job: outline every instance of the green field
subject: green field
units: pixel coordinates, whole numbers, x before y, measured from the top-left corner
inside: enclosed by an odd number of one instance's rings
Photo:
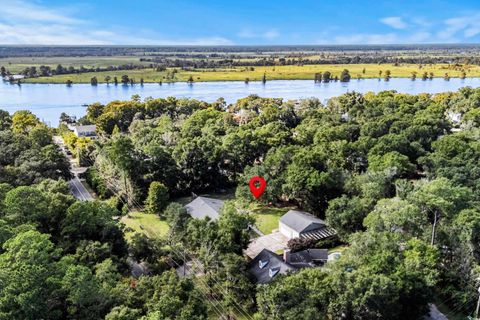
[[[270,234],[273,230],[278,229],[279,225],[278,224],[280,217],[286,213],[286,212],[292,208],[278,208],[260,207],[256,207],[250,211],[256,220],[255,224],[260,231],[265,234]]]
[[[168,233],[169,227],[167,223],[159,218],[157,215],[138,212],[131,212],[128,216],[124,216],[121,220],[126,226],[128,228],[134,230],[126,233],[127,239],[130,239],[134,233],[142,233],[146,235],[151,238],[156,238],[165,236]]]
[[[103,83],[106,76],[116,77],[120,80],[121,76],[125,74],[134,79],[138,83],[142,77],[146,83],[154,83],[172,81],[187,81],[191,76],[195,82],[212,81],[244,81],[247,77],[252,81],[261,80],[265,73],[267,80],[296,79],[313,79],[315,74],[327,71],[332,72],[332,77],[339,76],[343,69],[348,69],[352,79],[363,78],[379,78],[379,72],[382,71],[382,79],[386,70],[390,70],[392,78],[412,77],[412,72],[417,72],[417,80],[421,79],[422,74],[433,72],[434,77],[444,77],[446,72],[451,77],[460,77],[464,69],[467,77],[480,77],[480,66],[471,65],[459,67],[455,67],[445,64],[426,65],[420,68],[418,64],[404,64],[396,66],[392,64],[323,64],[321,65],[292,65],[288,66],[256,67],[251,71],[244,67],[240,67],[221,69],[199,69],[192,71],[182,70],[176,67],[177,72],[173,80],[167,79],[167,73],[171,73],[173,69],[161,72],[152,69],[97,72],[25,79],[26,82],[37,83],[64,83],[68,80],[78,83],[89,83],[92,77],[96,76],[99,82]],[[106,63],[106,59],[97,64]]]
[[[73,67],[78,68],[82,66],[89,68],[90,67],[107,67],[112,65],[116,66],[124,64],[149,65],[149,62],[140,62],[139,57],[131,56],[88,56],[84,57],[18,57],[0,58],[0,66],[4,66],[8,70],[13,73],[19,72],[27,67],[35,66],[37,69],[42,65],[49,66],[54,69],[59,64],[65,67],[73,66]]]

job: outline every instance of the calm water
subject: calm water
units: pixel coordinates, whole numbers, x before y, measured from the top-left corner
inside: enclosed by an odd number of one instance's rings
[[[405,78],[401,79],[395,78],[387,82],[376,79],[353,80],[348,83],[336,82],[316,84],[311,80],[288,80],[268,81],[265,85],[260,82],[251,82],[247,85],[243,82],[209,82],[195,83],[191,85],[184,83],[165,84],[161,86],[157,84],[151,84],[128,86],[118,86],[102,84],[96,87],[89,84],[75,84],[71,87],[61,84],[32,84],[12,85],[5,83],[0,83],[0,108],[12,113],[21,109],[29,109],[44,121],[53,126],[57,126],[60,113],[65,112],[71,115],[81,116],[85,115],[85,108],[81,105],[96,102],[106,103],[117,99],[121,100],[128,99],[134,94],[139,94],[142,98],[149,97],[157,98],[171,96],[188,97],[211,102],[222,96],[229,104],[251,94],[257,94],[264,97],[281,97],[287,99],[292,99],[316,97],[324,101],[331,97],[340,95],[348,91],[366,92],[371,91],[378,92],[384,90],[397,90],[398,92],[414,94],[423,93],[435,93],[449,91],[454,91],[465,86],[480,87],[480,78],[458,79],[452,79],[448,81],[437,79],[423,81],[419,78],[415,81]]]

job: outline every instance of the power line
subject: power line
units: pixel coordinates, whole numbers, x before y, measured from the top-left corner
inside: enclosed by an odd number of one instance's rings
[[[123,197],[119,193],[117,190],[119,188],[114,183],[104,180],[109,188],[127,207],[130,210],[128,202],[123,201]],[[250,315],[241,305],[237,303],[235,299],[231,299],[233,303],[233,307],[239,314],[243,314],[249,319],[253,319]],[[232,298],[231,294],[229,294],[227,290],[222,288],[219,282],[215,279],[211,278],[219,288],[222,292],[222,295]],[[134,196],[128,197],[132,203],[134,208],[140,211],[141,206]],[[190,255],[184,252],[184,255],[187,255],[190,260],[198,267],[200,263],[198,259],[194,258]],[[202,282],[204,286],[214,292],[213,288],[203,279],[197,277],[198,280]],[[89,159],[85,159],[91,166],[95,166],[93,160],[90,156]],[[171,248],[177,255],[182,256],[172,245]],[[213,295],[211,298],[221,305],[216,299]],[[108,157],[103,154],[103,157],[109,162]],[[102,148],[99,153],[101,154],[105,151]],[[124,191],[128,193],[128,189]],[[229,313],[224,310],[223,311],[225,313]],[[179,265],[174,261],[175,264]],[[206,294],[205,292],[202,293]]]
[[[222,314],[229,314],[225,310],[220,302],[213,296],[209,297],[212,299],[220,306],[220,310],[212,301],[209,300],[208,296],[208,292],[201,290],[208,288],[212,291],[214,291],[202,278],[197,278],[204,286],[205,288],[198,287],[199,290],[204,296],[207,300],[207,303],[210,303],[215,310],[214,311],[221,317]],[[116,189],[114,184],[110,182],[104,180],[106,184],[110,187],[110,191],[114,193],[130,210],[129,205],[123,201],[122,197]],[[135,200],[134,196],[130,198],[133,203],[133,208],[139,210],[142,206]],[[172,247],[171,248],[177,255],[181,256],[181,254]],[[172,261],[179,267],[181,266],[172,258]],[[87,160],[93,167],[94,163],[91,160]]]

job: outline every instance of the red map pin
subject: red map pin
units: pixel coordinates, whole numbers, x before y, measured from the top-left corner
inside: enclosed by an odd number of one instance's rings
[[[260,176],[255,176],[250,179],[249,184],[250,190],[254,197],[257,199],[262,195],[266,187],[266,182],[264,178]]]

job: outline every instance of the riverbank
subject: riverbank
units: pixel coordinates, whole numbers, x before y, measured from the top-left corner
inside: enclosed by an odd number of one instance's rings
[[[363,93],[371,91],[376,92],[387,90],[394,90],[398,92],[411,94],[428,93],[432,94],[450,91],[456,91],[463,86],[480,87],[480,78],[471,78],[463,79],[453,78],[449,81],[438,79],[423,81],[419,79],[412,81],[407,78],[394,78],[388,81],[374,79],[354,80],[347,83],[336,82],[324,83],[316,83],[312,80],[284,80],[268,81],[264,84],[260,81],[253,81],[246,85],[243,81],[198,82],[192,85],[182,82],[161,85],[151,84],[127,86],[121,85],[104,85],[92,86],[88,84],[74,84],[70,86],[63,84],[29,84],[15,85],[0,82],[0,108],[11,113],[23,109],[29,109],[41,119],[53,126],[57,125],[60,114],[64,112],[79,117],[85,115],[86,108],[81,105],[97,102],[106,103],[116,100],[128,100],[134,95],[139,95],[142,99],[147,97],[160,98],[170,97],[189,98],[211,102],[215,101],[221,97],[225,99],[226,103],[234,103],[239,99],[254,94],[264,97],[275,97],[290,100],[314,97],[325,103],[329,98],[353,91]]]
[[[341,72],[345,69],[349,70],[352,81],[359,78],[366,79],[384,78],[388,70],[391,74],[391,78],[411,78],[412,74],[416,73],[416,80],[421,80],[423,73],[432,74],[434,78],[444,78],[446,73],[450,78],[460,78],[465,71],[465,77],[480,77],[480,66],[472,65],[457,66],[446,64],[423,65],[411,64],[394,65],[390,64],[321,64],[317,65],[306,65],[239,67],[220,69],[206,69],[184,70],[177,68],[170,68],[164,71],[157,71],[151,68],[136,70],[129,70],[94,72],[75,74],[70,74],[24,79],[25,83],[41,83],[64,84],[69,80],[74,83],[90,83],[92,77],[96,77],[99,83],[105,83],[108,76],[111,84],[116,76],[120,83],[122,75],[126,75],[137,83],[143,79],[144,83],[150,83],[185,82],[192,78],[194,82],[231,81],[260,81],[265,76],[267,80],[313,80],[316,73],[330,72],[332,78],[340,77]]]

